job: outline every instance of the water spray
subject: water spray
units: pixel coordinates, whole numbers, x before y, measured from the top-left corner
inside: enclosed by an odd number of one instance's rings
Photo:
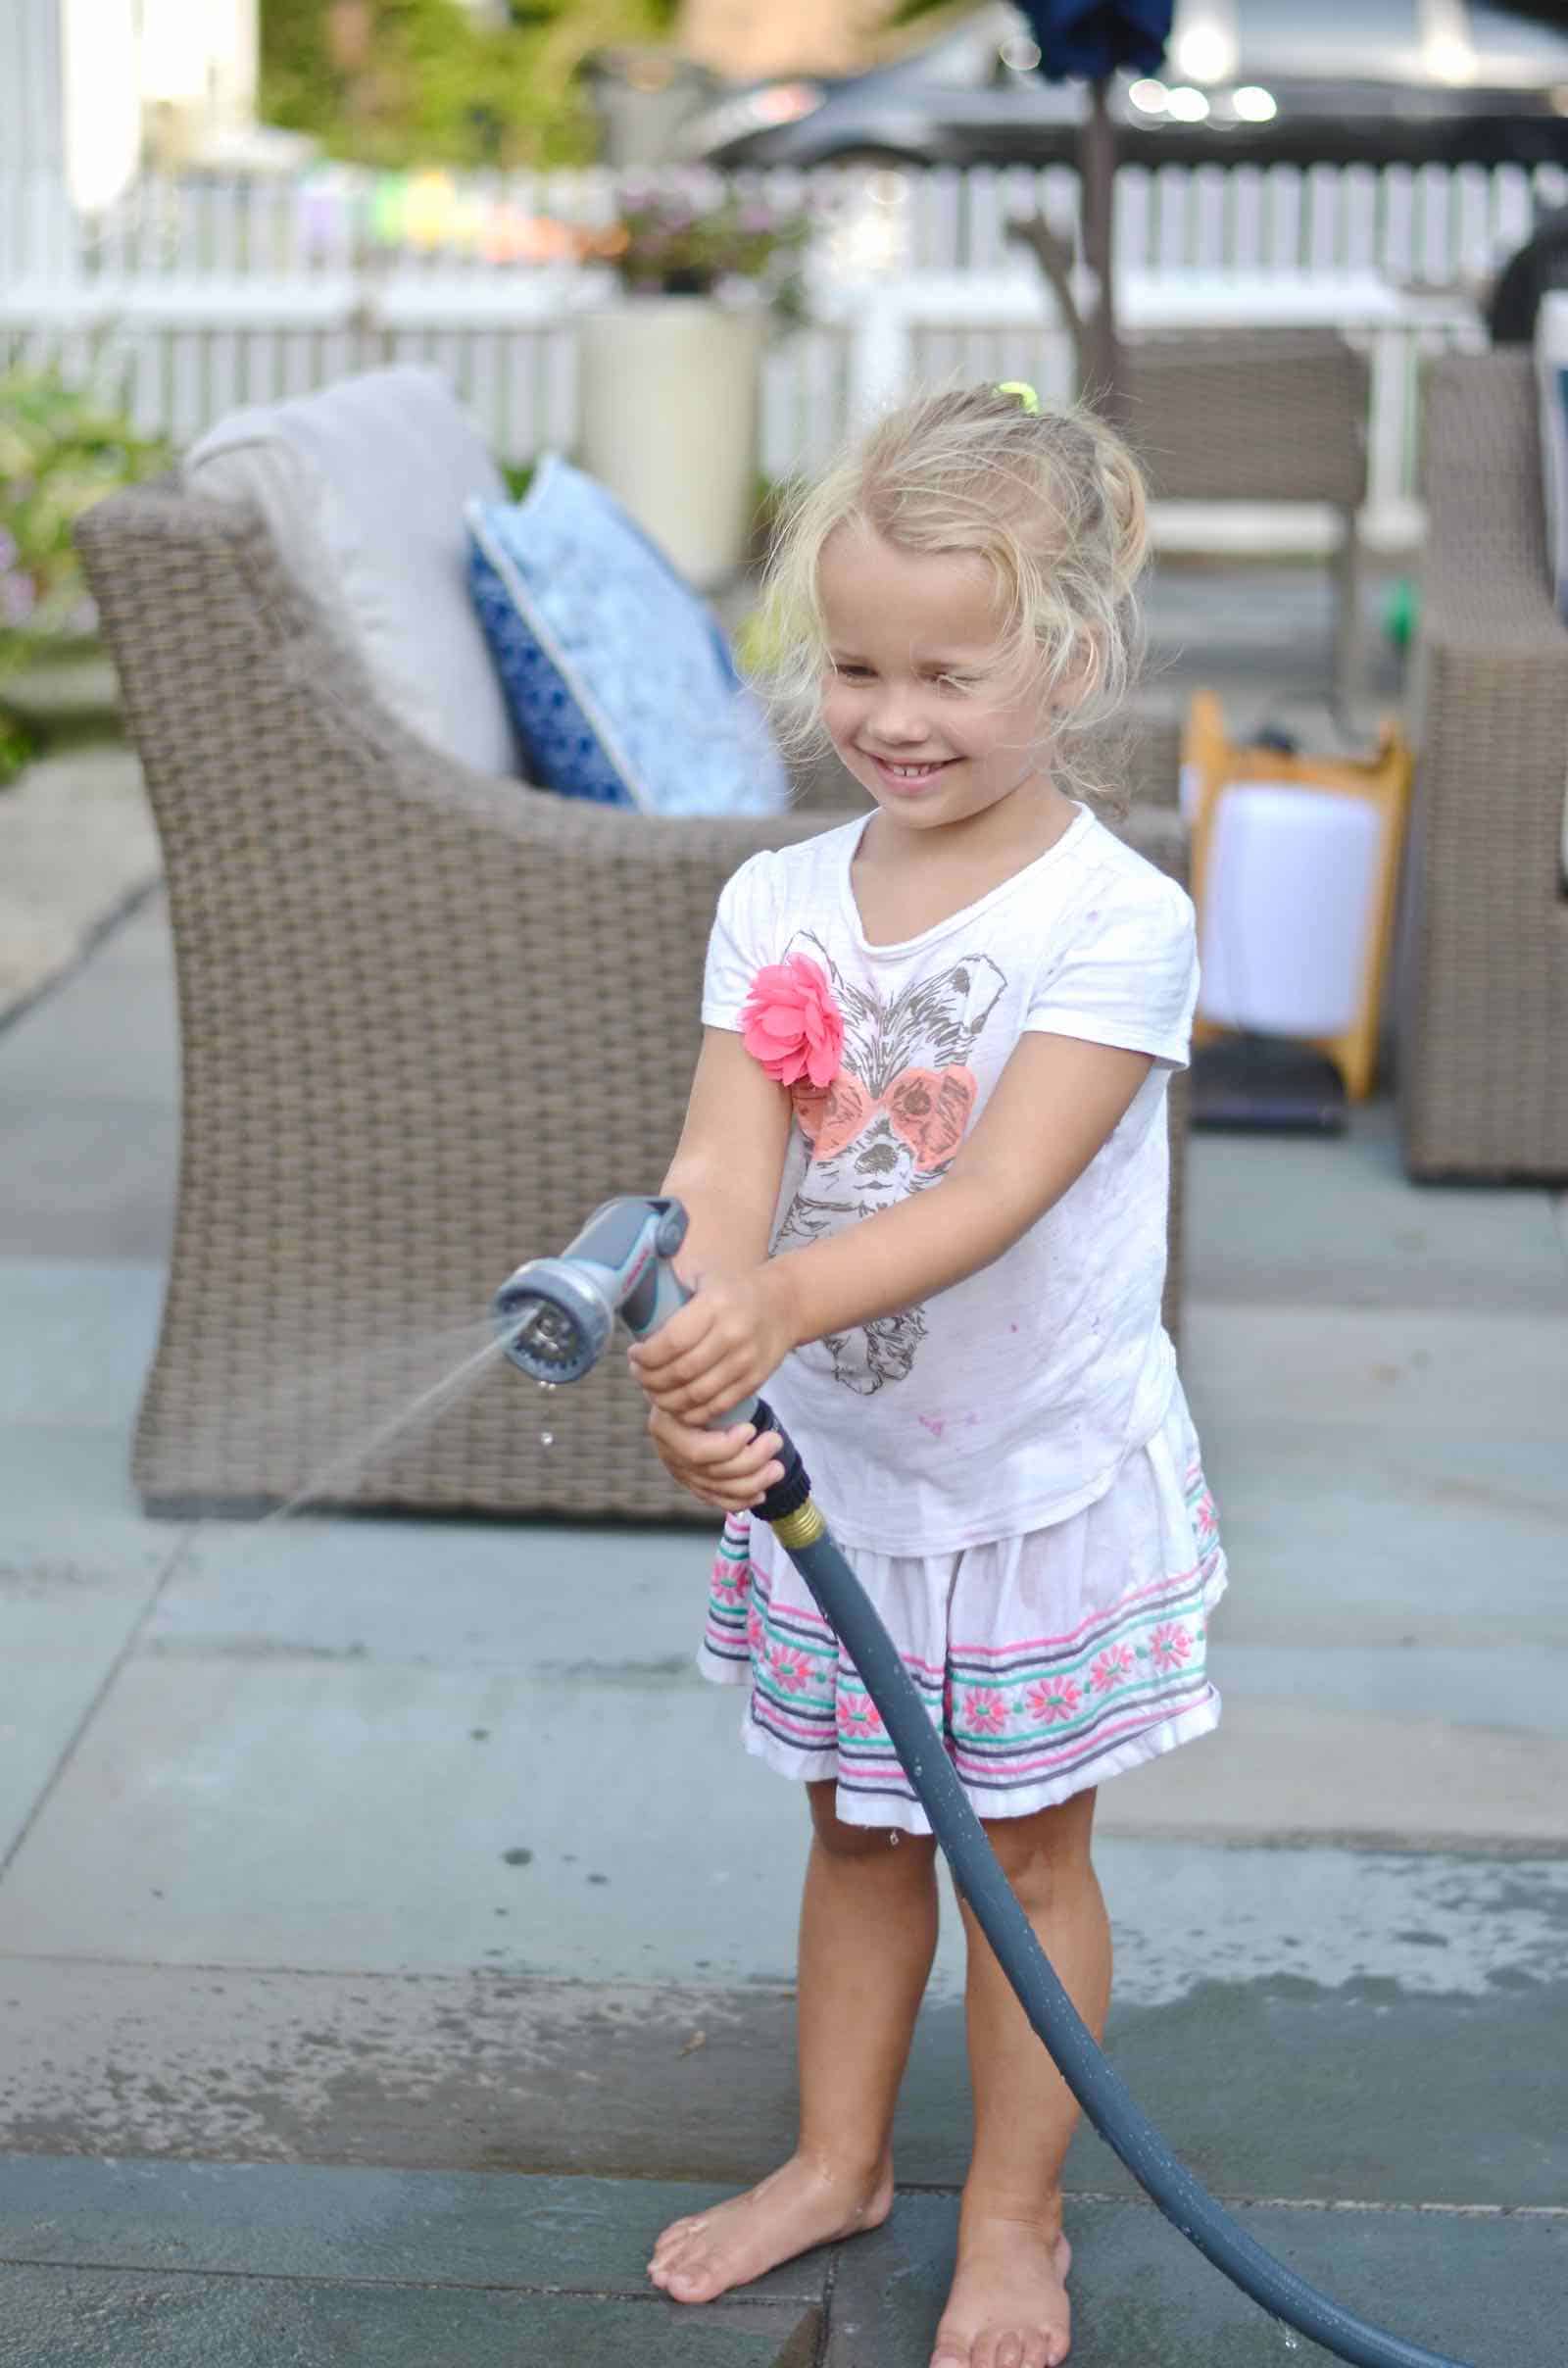
[[[1228,2278],[1273,2316],[1358,2368],[1465,2368],[1463,2364],[1376,2328],[1312,2287],[1257,2244],[1176,2157],[1139,2106],[1076,2010],[1008,1884],[902,1659],[826,1525],[798,1451],[764,1400],[754,1396],[715,1420],[714,1430],[745,1422],[780,1435],[783,1474],[756,1508],[788,1552],[873,1701],[953,1872],[1040,2040],[1093,2126],[1172,2224]],[[518,1268],[495,1296],[492,1314],[508,1358],[535,1380],[557,1383],[578,1379],[592,1367],[620,1319],[638,1339],[651,1335],[691,1297],[670,1263],[686,1233],[686,1211],[675,1199],[627,1196],[605,1203],[561,1257],[536,1259]]]

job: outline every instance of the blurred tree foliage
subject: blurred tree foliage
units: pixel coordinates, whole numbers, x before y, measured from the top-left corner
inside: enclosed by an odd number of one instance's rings
[[[539,168],[591,162],[596,148],[594,122],[575,69],[593,49],[664,40],[675,13],[674,0],[513,0],[505,23],[470,10],[460,0],[261,0],[261,108],[264,121],[315,136],[334,158],[387,168],[433,164]]]

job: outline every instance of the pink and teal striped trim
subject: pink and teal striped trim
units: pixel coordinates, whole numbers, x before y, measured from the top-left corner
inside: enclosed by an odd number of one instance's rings
[[[1128,1764],[1152,1734],[1210,1710],[1215,1698],[1205,1670],[1206,1604],[1223,1563],[1212,1499],[1196,1466],[1187,1475],[1186,1493],[1198,1557],[1191,1569],[1131,1592],[1116,1604],[1062,1633],[1000,1645],[952,1641],[944,1669],[906,1653],[905,1661],[956,1768],[983,1813],[1007,1814],[1010,1796],[1048,1791],[1059,1797],[1094,1781],[1097,1763]],[[750,1716],[759,1739],[805,1762],[802,1775],[835,1776],[840,1789],[867,1800],[914,1801],[874,1705],[815,1607],[774,1604],[765,1572],[751,1563],[747,1516],[730,1516],[715,1558],[705,1640],[710,1655],[752,1672]]]

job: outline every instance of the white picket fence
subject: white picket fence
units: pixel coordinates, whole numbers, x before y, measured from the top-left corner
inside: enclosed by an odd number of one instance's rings
[[[62,233],[52,229],[53,267],[104,277],[286,277],[350,270],[371,246],[406,270],[485,271],[514,265],[528,249],[528,224],[599,225],[614,218],[619,182],[601,169],[553,174],[379,174],[328,167],[291,179],[145,178],[104,219],[79,228],[74,258],[58,253]],[[1557,166],[1212,167],[1121,168],[1116,191],[1118,254],[1127,270],[1371,270],[1431,285],[1484,273],[1527,236],[1538,210],[1568,202],[1568,172]],[[1070,167],[906,171],[843,168],[738,175],[740,186],[785,204],[808,198],[858,222],[871,253],[887,271],[996,271],[1013,260],[1005,229],[1011,217],[1037,209],[1068,230],[1077,222],[1078,179]],[[0,280],[24,269],[0,243]]]
[[[137,424],[184,444],[236,406],[308,390],[354,370],[400,359],[432,363],[450,376],[508,460],[576,442],[576,311],[609,290],[604,273],[542,256],[560,227],[612,220],[618,185],[610,173],[384,177],[334,170],[284,181],[145,180],[97,224],[83,225],[0,188],[0,360],[56,366],[123,399]],[[1539,210],[1568,201],[1568,175],[1556,168],[1121,169],[1117,186],[1119,267],[1130,287],[1156,287],[1179,321],[1249,315],[1250,292],[1290,281],[1299,317],[1344,322],[1374,352],[1370,520],[1407,518],[1414,480],[1418,362],[1432,347],[1475,337],[1474,286],[1525,238]],[[1064,389],[1068,355],[1041,282],[1007,236],[1008,220],[1037,208],[1067,233],[1077,225],[1077,175],[1053,168],[913,173],[857,170],[753,176],[742,184],[782,202],[808,196],[825,214],[815,276],[816,320],[770,354],[764,376],[760,463],[773,475],[815,466],[839,439],[864,391],[906,377],[1020,376]]]

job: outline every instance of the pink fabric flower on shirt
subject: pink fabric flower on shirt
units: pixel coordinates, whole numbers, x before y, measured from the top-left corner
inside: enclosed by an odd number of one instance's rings
[[[742,1010],[742,1035],[745,1046],[775,1081],[790,1087],[807,1078],[818,1091],[826,1088],[840,1071],[845,1024],[822,967],[804,954],[792,954],[779,963],[766,965],[758,972]]]

